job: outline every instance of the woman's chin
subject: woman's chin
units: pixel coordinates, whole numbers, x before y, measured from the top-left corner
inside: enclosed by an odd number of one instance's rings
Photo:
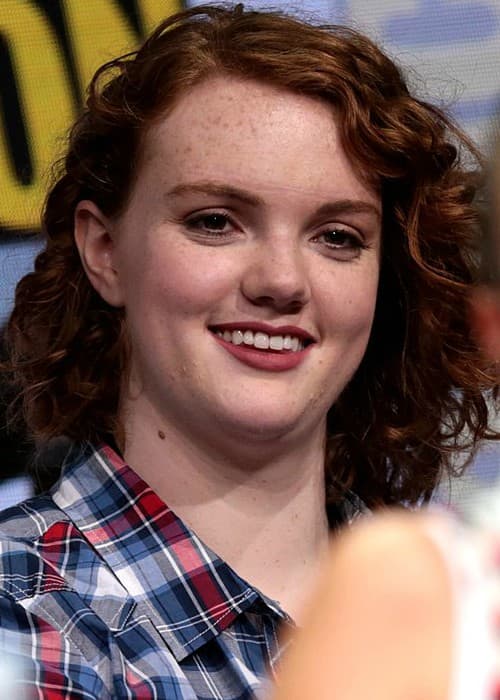
[[[244,444],[243,441],[254,441],[258,443],[269,441],[285,440],[311,430],[311,420],[304,412],[279,409],[281,408],[260,406],[259,409],[247,407],[245,411],[219,416],[221,427],[225,435],[242,441],[242,448]],[[318,418],[313,425],[318,426]]]

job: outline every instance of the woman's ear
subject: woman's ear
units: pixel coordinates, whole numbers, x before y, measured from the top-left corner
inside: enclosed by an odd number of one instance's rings
[[[83,266],[89,280],[94,288],[106,302],[113,306],[119,307],[124,304],[118,272],[115,263],[116,252],[111,223],[95,203],[89,200],[82,200],[77,205],[74,218],[74,232],[75,240]]]
[[[485,286],[481,286],[474,290],[471,300],[471,324],[483,352],[487,358],[493,362],[500,362],[500,290],[495,289]]]

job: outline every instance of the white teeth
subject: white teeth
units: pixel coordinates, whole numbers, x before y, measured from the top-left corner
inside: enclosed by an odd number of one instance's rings
[[[269,340],[269,346],[271,349],[280,351],[283,350],[284,342],[284,340],[282,336],[271,336]]]
[[[286,350],[296,352],[304,348],[304,342],[296,336],[286,335],[272,335],[262,332],[254,332],[250,330],[244,330],[224,331],[216,330],[215,332],[218,337],[223,338],[226,342],[230,342],[235,345],[239,345],[243,344],[263,350],[270,349],[277,351]]]
[[[232,332],[232,343],[236,345],[239,345],[243,343],[243,335],[242,331],[238,330]]]
[[[259,349],[268,349],[270,342],[269,336],[267,334],[260,332],[256,332],[254,338],[254,346]]]

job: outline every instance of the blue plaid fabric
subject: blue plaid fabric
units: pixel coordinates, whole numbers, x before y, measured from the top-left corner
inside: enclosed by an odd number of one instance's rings
[[[0,517],[0,640],[3,662],[16,670],[14,697],[62,699],[148,698],[241,700],[266,696],[282,651],[277,640],[278,627],[293,624],[279,606],[242,580],[226,563],[204,545],[109,446],[96,449],[88,446],[75,458],[51,493],[33,498],[6,511]],[[356,514],[356,506],[349,502],[349,518]]]

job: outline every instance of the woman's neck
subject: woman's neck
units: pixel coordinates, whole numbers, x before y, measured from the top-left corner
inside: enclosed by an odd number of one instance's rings
[[[279,601],[285,610],[294,617],[298,617],[302,598],[307,592],[309,581],[328,542],[328,525],[325,508],[324,475],[324,429],[319,430],[294,444],[276,446],[276,442],[257,441],[252,446],[251,441],[224,441],[206,444],[169,426],[154,432],[151,422],[135,420],[131,418],[126,426],[125,458],[130,465],[195,533],[243,578],[269,597]]]

